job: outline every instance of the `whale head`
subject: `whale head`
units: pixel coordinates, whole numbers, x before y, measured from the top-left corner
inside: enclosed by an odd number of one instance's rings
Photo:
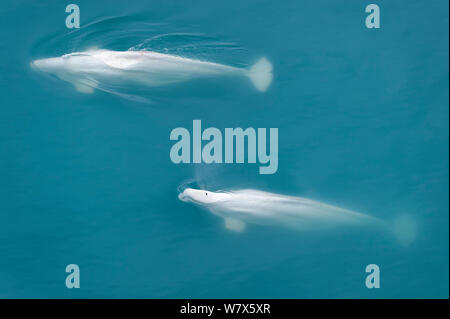
[[[63,55],[59,57],[56,57],[40,59],[35,60],[30,63],[32,69],[37,70],[43,72],[54,74],[69,73],[77,73],[82,72],[88,70],[92,70],[98,63],[94,56],[97,51],[89,51],[85,52],[76,52]]]
[[[182,201],[186,202],[190,202],[201,205],[207,205],[216,203],[227,199],[230,195],[224,193],[220,193],[212,192],[207,190],[203,190],[190,188],[187,188],[177,196]]]
[[[66,64],[63,58],[59,57],[55,57],[57,58],[48,58],[35,60],[30,63],[31,67],[36,70],[49,73],[54,73],[58,72],[64,68]]]

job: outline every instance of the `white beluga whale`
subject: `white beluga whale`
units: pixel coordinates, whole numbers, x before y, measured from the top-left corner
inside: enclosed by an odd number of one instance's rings
[[[249,68],[242,68],[166,54],[148,51],[114,51],[102,49],[93,49],[81,52],[76,52],[57,57],[35,60],[31,62],[31,68],[55,75],[62,80],[72,83],[78,92],[91,93],[96,89],[107,91],[112,87],[124,85],[151,87],[156,87],[185,82],[196,79],[218,77],[247,77],[257,90],[262,92],[266,91],[272,80],[272,65],[266,58],[262,58]]]
[[[341,226],[367,226],[386,229],[394,234],[401,244],[408,245],[415,239],[416,230],[414,221],[407,215],[402,215],[391,224],[380,219],[356,212],[305,198],[284,195],[249,189],[221,192],[213,192],[206,190],[186,188],[178,195],[179,199],[185,202],[191,202],[208,210],[214,214],[223,218],[226,229],[238,232],[244,231],[247,224],[272,225],[278,225],[299,230],[318,230]]]

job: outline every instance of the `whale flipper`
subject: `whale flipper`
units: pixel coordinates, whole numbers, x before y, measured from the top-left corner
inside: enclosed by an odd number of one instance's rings
[[[90,86],[79,82],[75,82],[74,85],[76,90],[79,92],[87,94],[92,94],[94,92],[94,88]]]
[[[241,232],[245,230],[246,224],[242,221],[241,220],[227,217],[227,218],[224,219],[225,225],[226,228],[232,231],[239,232]]]
[[[93,90],[98,87],[98,82],[92,79],[88,78],[87,79],[83,79],[72,81],[71,81],[74,85],[76,90],[79,92],[87,94],[91,94],[95,91]]]

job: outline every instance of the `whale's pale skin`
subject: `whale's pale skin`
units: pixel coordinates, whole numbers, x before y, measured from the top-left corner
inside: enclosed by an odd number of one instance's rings
[[[178,195],[179,199],[185,202],[191,202],[207,209],[214,214],[223,218],[226,228],[233,231],[242,232],[248,223],[264,225],[279,225],[300,230],[315,230],[339,226],[368,226],[386,229],[392,231],[399,241],[406,245],[413,241],[415,237],[415,223],[406,215],[396,219],[394,223],[390,225],[384,221],[367,215],[305,198],[284,195],[249,189],[224,192],[213,192],[206,190],[187,188]]]
[[[362,214],[308,199],[299,197],[288,196],[261,191],[249,189],[240,190],[228,192],[214,192],[187,188],[179,195],[179,199],[186,202],[191,202],[207,208],[212,212],[225,219],[225,226],[231,230],[240,231],[244,230],[246,223],[263,224],[279,224],[300,229],[311,229],[320,228],[326,226],[344,224],[356,224],[372,222],[381,223],[378,219]]]
[[[262,58],[254,65],[248,69],[235,67],[149,51],[115,51],[100,49],[71,53],[58,57],[36,60],[30,63],[33,69],[53,74],[65,81],[72,83],[78,91],[85,93],[92,93],[95,88],[102,89],[103,84],[110,86],[125,84],[130,85],[138,85],[154,87],[178,83],[200,78],[221,77],[227,76],[232,77],[248,77],[258,91],[266,91],[272,80],[272,65],[266,58]]]

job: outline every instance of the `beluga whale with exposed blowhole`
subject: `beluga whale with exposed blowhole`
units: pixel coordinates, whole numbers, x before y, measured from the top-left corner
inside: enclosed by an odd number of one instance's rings
[[[178,197],[181,201],[193,203],[208,210],[212,213],[224,219],[225,228],[238,232],[244,231],[247,224],[272,225],[277,225],[304,231],[328,229],[339,226],[367,226],[384,229],[393,234],[402,245],[408,245],[413,242],[416,236],[416,225],[409,215],[399,215],[392,223],[357,212],[301,197],[289,196],[251,189],[215,192],[199,189],[187,188],[179,193]]]
[[[96,89],[104,90],[109,92],[110,88],[125,85],[152,87],[158,87],[202,78],[225,77],[243,77],[248,78],[257,90],[263,92],[267,90],[271,83],[273,77],[272,72],[272,65],[268,59],[264,57],[260,59],[250,68],[242,68],[166,54],[149,51],[115,51],[103,49],[94,49],[86,51],[70,53],[62,56],[35,60],[31,62],[31,68],[55,75],[62,80],[72,83],[78,92],[91,93]]]

